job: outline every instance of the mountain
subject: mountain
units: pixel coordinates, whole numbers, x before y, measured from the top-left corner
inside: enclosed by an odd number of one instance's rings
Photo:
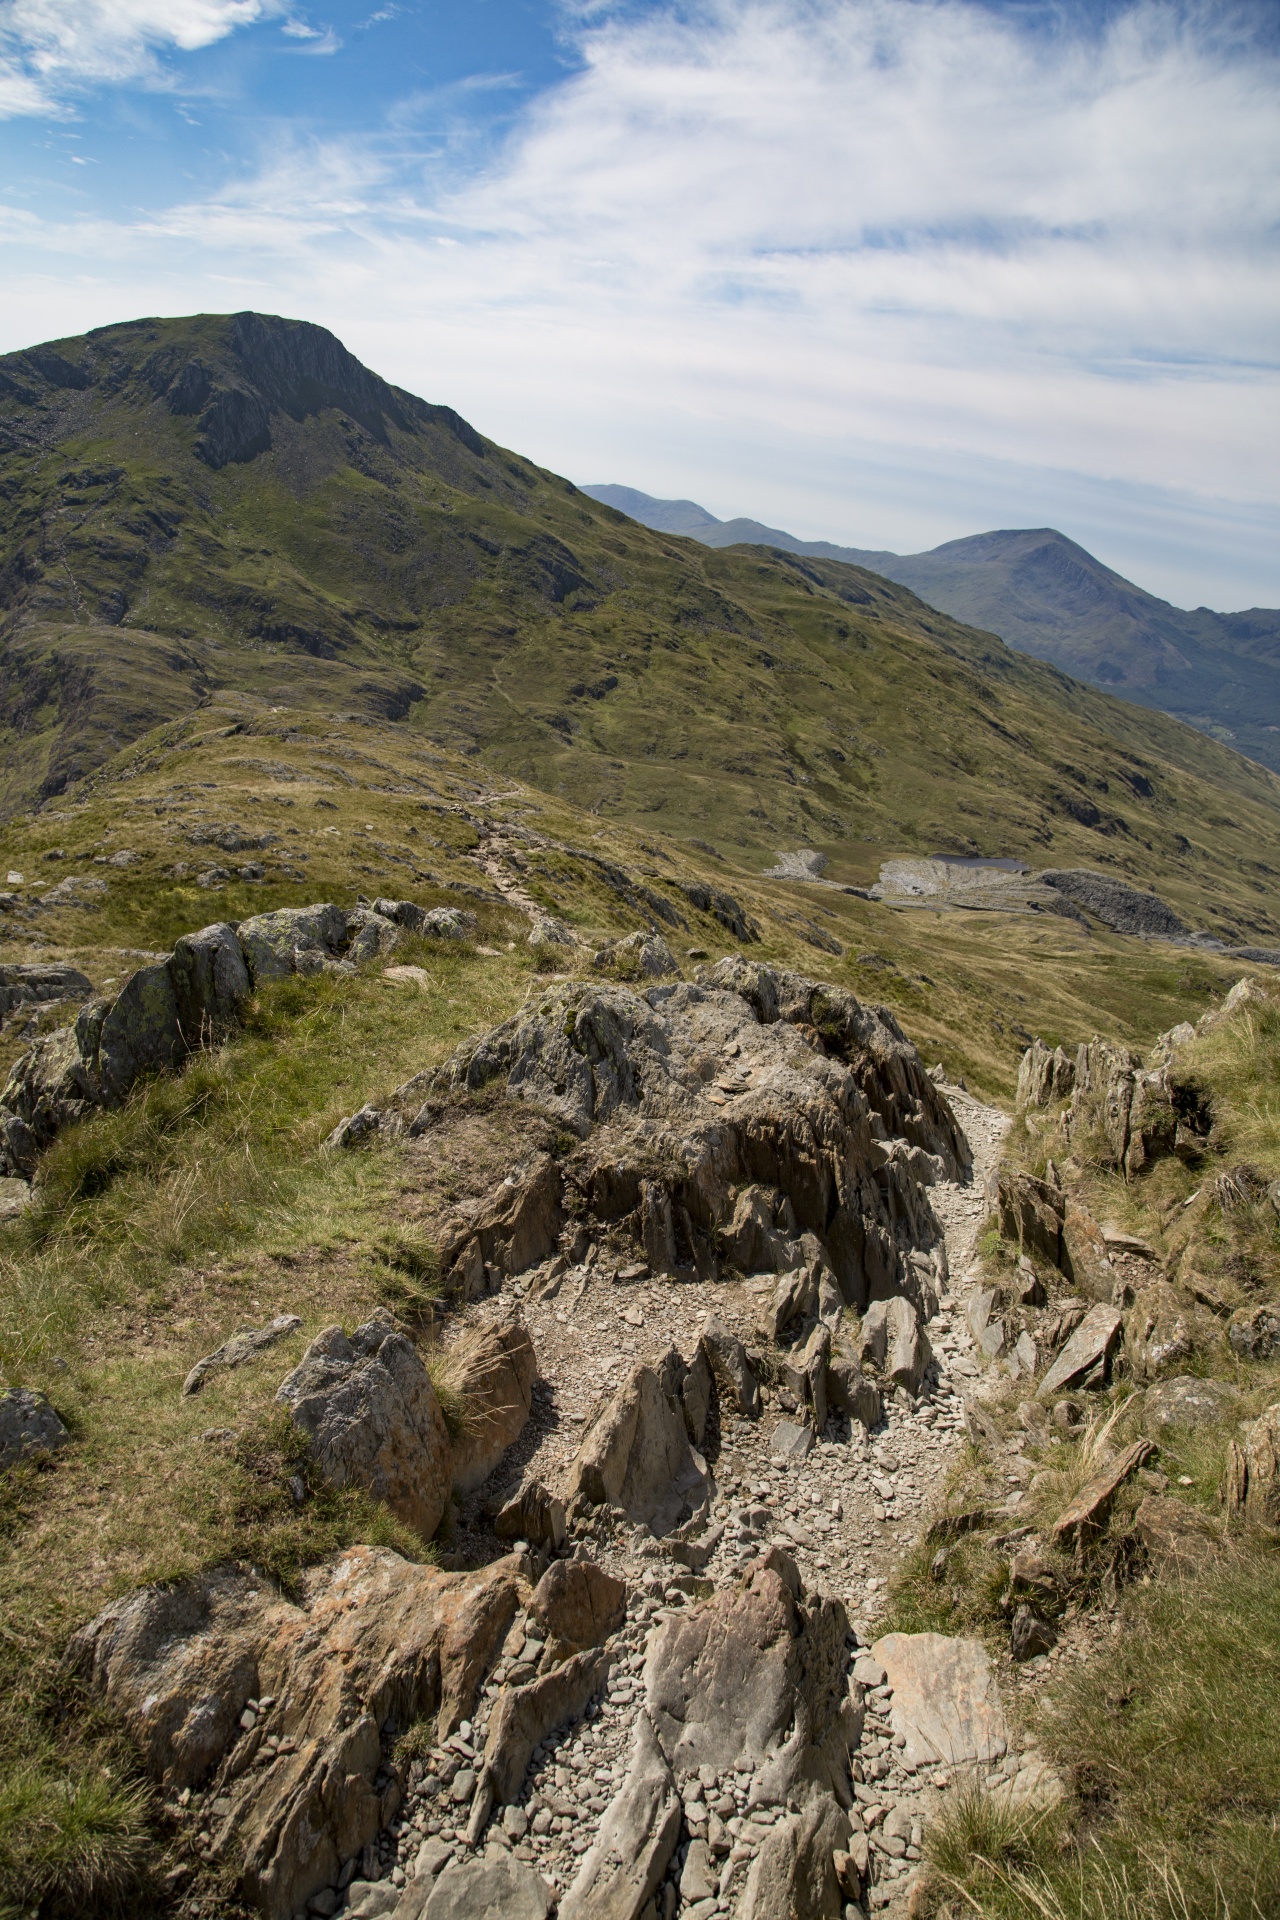
[[[650,526],[688,535],[708,545],[760,544],[863,566],[909,588],[928,604],[964,622],[996,633],[1009,644],[1135,703],[1176,715],[1276,770],[1280,770],[1280,610],[1257,608],[1235,613],[1178,609],[1128,581],[1055,529],[1001,530],[956,540],[924,553],[906,555],[805,540],[749,519],[718,520],[692,501],[662,501],[629,488],[605,484],[583,490]]]
[[[266,700],[270,708],[354,712],[472,756],[594,815],[713,844],[758,871],[786,846],[826,851],[833,880],[865,885],[887,853],[1013,855],[1035,866],[1101,866],[1161,892],[1183,919],[1235,941],[1280,933],[1280,877],[1264,856],[1280,835],[1280,781],[1180,723],[1134,709],[927,607],[903,587],[837,559],[739,547],[726,551],[647,528],[478,434],[454,412],[384,383],[318,327],[250,313],[127,323],[0,358],[0,739],[6,812],[62,802],[94,768],[157,722],[173,721],[231,690]]]

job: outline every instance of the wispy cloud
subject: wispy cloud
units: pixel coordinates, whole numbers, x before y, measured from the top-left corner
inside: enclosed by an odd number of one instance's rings
[[[282,148],[232,190],[75,243],[123,260],[169,311],[211,303],[211,270],[281,308],[326,321],[393,378],[470,410],[484,428],[585,479],[617,478],[864,545],[917,545],[987,525],[1067,518],[1119,565],[1158,554],[1161,507],[1170,528],[1157,583],[1185,598],[1280,598],[1280,577],[1259,538],[1280,503],[1276,313],[1280,303],[1280,68],[1275,51],[1221,7],[1146,0],[1079,31],[1060,10],[999,12],[969,0],[695,0],[641,11],[590,5],[565,14],[575,71],[526,109],[504,146],[464,179],[448,172],[449,140],[414,141],[412,113],[390,113],[376,138]]]
[[[196,51],[277,10],[277,0],[5,0],[0,9],[0,115],[33,114],[55,109],[71,90],[158,76],[157,54],[165,50]]]

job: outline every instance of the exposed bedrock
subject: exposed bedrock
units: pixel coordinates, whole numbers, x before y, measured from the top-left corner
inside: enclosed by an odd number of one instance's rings
[[[460,1048],[444,1067],[400,1090],[405,1109],[452,1087],[476,1089],[496,1081],[558,1120],[583,1143],[561,1161],[541,1156],[494,1195],[488,1207],[444,1248],[444,1266],[455,1288],[470,1298],[553,1254],[566,1235],[604,1229],[629,1234],[654,1271],[714,1277],[727,1267],[744,1273],[826,1268],[844,1302],[857,1307],[905,1291],[926,1310],[921,1271],[943,1277],[942,1233],[926,1190],[937,1177],[962,1177],[969,1165],[969,1148],[944,1098],[890,1013],[799,975],[732,958],[686,982],[647,988],[573,983],[554,987],[506,1023]],[[412,1124],[419,1133],[430,1127],[435,1109],[428,1101]]]
[[[396,1734],[419,1720],[433,1716],[444,1739],[468,1716],[526,1589],[518,1556],[500,1560],[476,1573],[448,1573],[409,1562],[387,1549],[359,1546],[303,1575],[299,1600],[286,1600],[262,1578],[226,1568],[173,1587],[145,1589],[110,1606],[72,1640],[69,1661],[120,1716],[152,1776],[168,1791],[208,1786],[214,1856],[236,1875],[248,1897],[276,1920],[284,1920],[335,1879],[395,1813],[400,1783],[388,1760]]]

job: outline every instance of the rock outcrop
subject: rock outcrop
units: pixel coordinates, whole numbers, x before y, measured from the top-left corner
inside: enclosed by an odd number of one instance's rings
[[[468,1715],[521,1597],[520,1563],[503,1559],[475,1574],[452,1574],[413,1564],[386,1549],[359,1546],[303,1576],[298,1602],[286,1600],[254,1575],[224,1569],[172,1587],[146,1589],[109,1607],[71,1642],[69,1662],[123,1721],[151,1775],[169,1792],[198,1787],[207,1795],[213,1859],[237,1876],[247,1897],[276,1920],[285,1920],[336,1880],[395,1811],[400,1790],[385,1761],[397,1731],[433,1715],[444,1738]]]
[[[471,1333],[450,1354],[455,1384],[463,1403],[462,1430],[453,1445],[453,1488],[463,1495],[482,1485],[528,1422],[538,1368],[536,1355],[528,1330],[518,1313],[508,1312]]]
[[[67,1428],[47,1398],[40,1392],[25,1388],[11,1388],[0,1391],[0,1472],[27,1459],[36,1459],[62,1449],[70,1438]]]
[[[1280,1402],[1267,1409],[1251,1426],[1243,1442],[1233,1440],[1230,1446],[1227,1469],[1227,1495],[1229,1508],[1271,1529],[1280,1529]]]
[[[326,1484],[336,1487],[361,1486],[379,1498],[426,1540],[435,1533],[448,1501],[454,1470],[453,1450],[440,1405],[425,1366],[415,1347],[387,1317],[375,1317],[348,1337],[340,1325],[327,1328],[312,1342],[297,1367],[283,1381],[276,1395],[309,1439],[315,1471]]]
[[[1008,1751],[1009,1735],[996,1676],[986,1651],[979,1641],[930,1633],[908,1634],[893,1633],[876,1640],[871,1650],[892,1689],[891,1725],[895,1736],[902,1736],[902,1765],[912,1770],[938,1762],[955,1766],[996,1761]]]
[[[39,1154],[62,1128],[97,1110],[119,1106],[140,1077],[176,1070],[191,1053],[234,1026],[258,981],[331,968],[348,971],[394,947],[405,917],[425,914],[408,902],[379,902],[398,918],[362,906],[349,911],[330,904],[277,910],[233,925],[221,922],[180,938],[167,958],[135,970],[113,999],[88,998],[74,1024],[40,1039],[14,1065],[0,1098],[0,1172],[30,1177]],[[57,997],[80,997],[78,983]]]
[[[487,1267],[515,1273],[547,1256],[566,1218],[614,1232],[630,1229],[654,1269],[714,1275],[725,1257],[745,1271],[788,1272],[820,1257],[851,1306],[920,1288],[910,1256],[940,1250],[942,1235],[929,1204],[924,1176],[966,1168],[969,1150],[942,1094],[888,1011],[864,1007],[847,992],[734,957],[700,973],[696,982],[647,988],[557,984],[499,1028],[459,1049],[444,1068],[407,1084],[397,1097],[418,1133],[432,1124],[432,1106],[417,1107],[425,1096],[502,1081],[510,1095],[536,1104],[584,1142],[575,1154],[530,1168],[445,1254],[446,1276],[467,1297],[485,1288]]]
[[[706,1464],[690,1441],[679,1392],[686,1368],[673,1348],[657,1368],[641,1364],[599,1413],[585,1435],[573,1467],[573,1487],[588,1503],[614,1505],[658,1536],[666,1535],[706,1506],[710,1489]]]
[[[185,1397],[199,1391],[209,1377],[222,1369],[233,1369],[244,1364],[297,1330],[303,1323],[297,1315],[279,1315],[264,1327],[245,1329],[232,1336],[191,1368],[183,1383],[182,1392]]]

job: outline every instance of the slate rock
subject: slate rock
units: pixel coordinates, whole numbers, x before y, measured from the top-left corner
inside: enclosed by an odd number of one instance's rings
[[[863,1317],[859,1343],[860,1357],[864,1365],[869,1361],[888,1378],[917,1396],[933,1354],[913,1303],[901,1296],[873,1301]]]
[[[617,1631],[626,1617],[626,1584],[592,1561],[574,1559],[554,1561],[536,1586],[529,1602],[529,1611],[541,1621],[548,1635],[576,1652],[602,1644],[609,1635]]]
[[[560,1920],[639,1920],[663,1879],[680,1835],[682,1811],[672,1772],[647,1711],[638,1713],[625,1780],[602,1817],[597,1836],[559,1907]]]
[[[1052,1538],[1059,1547],[1075,1543],[1102,1529],[1105,1524],[1117,1493],[1126,1480],[1145,1464],[1152,1451],[1150,1440],[1139,1439],[1102,1467],[1081,1487],[1053,1525]]]
[[[242,1015],[252,989],[244,952],[235,929],[229,923],[216,923],[178,939],[168,963],[174,991],[178,1021],[188,1046],[194,1049],[232,1026]]]
[[[322,1151],[342,1151],[357,1147],[381,1131],[384,1115],[371,1104],[366,1104],[350,1116],[344,1117],[322,1143]]]
[[[736,1920],[775,1920],[784,1915],[790,1920],[840,1920],[845,1908],[834,1856],[847,1850],[850,1837],[850,1819],[830,1792],[816,1793],[801,1812],[790,1815],[773,1825],[750,1868],[736,1911]]]
[[[1280,1353],[1280,1305],[1270,1303],[1249,1309],[1243,1308],[1234,1315],[1228,1329],[1228,1337],[1231,1348],[1241,1358],[1253,1360],[1268,1360]]]
[[[347,916],[343,910],[330,902],[305,907],[278,909],[240,922],[239,939],[254,982],[319,971],[326,964],[340,960],[347,944]]]
[[[770,1444],[770,1451],[775,1457],[788,1462],[799,1462],[804,1460],[812,1450],[815,1440],[813,1429],[807,1425],[798,1425],[793,1422],[783,1420],[775,1427]]]
[[[909,1634],[893,1633],[875,1641],[870,1652],[883,1667],[893,1692],[890,1716],[893,1733],[904,1737],[900,1763],[910,1771],[938,1762],[952,1767],[1001,1759],[1008,1747],[1008,1730],[996,1676],[986,1651],[979,1641],[931,1633]]]
[[[298,1366],[283,1381],[276,1396],[310,1440],[313,1462],[325,1483],[335,1487],[355,1485],[365,1488],[427,1539],[433,1535],[447,1506],[452,1481],[453,1450],[434,1388],[416,1348],[384,1317],[376,1316],[348,1337],[339,1325],[324,1330],[309,1346]]]
[[[279,1315],[262,1328],[244,1330],[236,1334],[195,1364],[187,1375],[182,1388],[183,1397],[199,1391],[211,1373],[219,1369],[238,1367],[284,1338],[303,1324],[298,1315]]]
[[[573,1467],[573,1485],[589,1502],[622,1507],[631,1519],[649,1526],[656,1536],[665,1535],[707,1503],[709,1488],[705,1464],[690,1444],[680,1400],[665,1388],[662,1373],[668,1370],[662,1361],[657,1368],[639,1365],[588,1428]],[[677,1379],[683,1377],[684,1363],[672,1349]]]
[[[869,1431],[879,1424],[882,1413],[881,1397],[878,1389],[853,1361],[838,1356],[830,1362],[827,1369],[826,1390],[830,1405],[857,1421]]]
[[[572,1656],[523,1686],[503,1688],[490,1719],[482,1766],[468,1825],[468,1844],[476,1844],[494,1808],[517,1800],[534,1747],[554,1730],[577,1721],[606,1681],[610,1656],[596,1647]]]
[[[494,1519],[494,1531],[499,1539],[510,1541],[523,1540],[532,1545],[558,1551],[564,1541],[566,1530],[566,1514],[564,1504],[536,1479],[526,1483],[515,1496],[501,1507]]]
[[[1228,1503],[1231,1508],[1272,1529],[1280,1529],[1280,1402],[1264,1411],[1248,1430],[1243,1447],[1237,1442],[1232,1443],[1227,1469]]]
[[[527,1425],[539,1366],[530,1333],[518,1311],[507,1311],[468,1334],[449,1354],[463,1408],[462,1430],[454,1443],[453,1486],[464,1495],[483,1484]]]
[[[717,1316],[711,1315],[704,1321],[698,1341],[722,1396],[734,1411],[752,1417],[759,1416],[760,1396],[758,1380],[742,1343]]]
[[[1113,1304],[1100,1302],[1091,1307],[1039,1384],[1036,1395],[1043,1399],[1089,1381],[1092,1375],[1104,1380],[1122,1332],[1122,1314]]]
[[[26,1388],[8,1388],[0,1392],[0,1472],[23,1460],[50,1454],[61,1449],[71,1439],[67,1429],[51,1404],[41,1392]]]
[[[1040,1619],[1024,1602],[1016,1608],[1010,1630],[1010,1650],[1012,1658],[1019,1662],[1047,1653],[1057,1642],[1057,1632],[1051,1624]]]
[[[1134,1529],[1155,1566],[1188,1573],[1199,1571],[1213,1555],[1218,1539],[1213,1523],[1185,1500],[1151,1493],[1144,1498],[1135,1516]]]

